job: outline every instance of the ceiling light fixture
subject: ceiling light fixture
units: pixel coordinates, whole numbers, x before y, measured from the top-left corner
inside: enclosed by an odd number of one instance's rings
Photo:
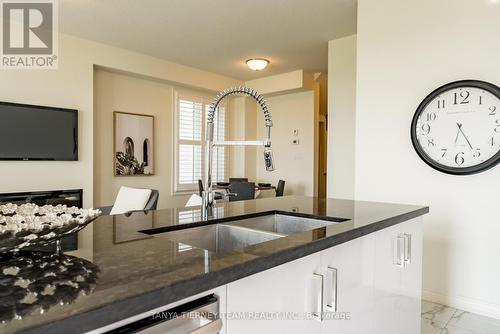
[[[269,63],[269,60],[261,58],[256,58],[252,59],[248,59],[246,62],[247,66],[252,70],[257,71],[264,70],[262,69],[266,68]]]

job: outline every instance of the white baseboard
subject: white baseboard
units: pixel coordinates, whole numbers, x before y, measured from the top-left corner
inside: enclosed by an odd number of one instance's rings
[[[487,302],[471,298],[460,296],[456,296],[446,295],[429,291],[424,289],[422,292],[422,299],[433,302],[441,304],[462,310],[493,318],[500,319],[500,305]]]

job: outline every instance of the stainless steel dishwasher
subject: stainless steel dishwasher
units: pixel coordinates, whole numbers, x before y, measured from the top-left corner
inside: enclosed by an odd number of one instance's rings
[[[220,332],[223,324],[219,314],[219,301],[217,296],[212,294],[186,303],[172,308],[158,311],[151,315],[150,314],[141,319],[132,321],[125,324],[121,321],[115,325],[106,326],[106,332],[96,331],[97,332],[113,334],[137,333],[146,334],[216,334]]]

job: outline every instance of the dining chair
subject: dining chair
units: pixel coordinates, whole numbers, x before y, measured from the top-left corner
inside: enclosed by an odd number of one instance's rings
[[[199,196],[202,196],[203,190],[204,190],[203,185],[203,183],[201,179],[199,179],[198,182]]]
[[[202,197],[203,197],[203,189],[204,191],[203,183],[201,179],[198,180],[198,184],[199,196]],[[222,195],[216,193],[214,196],[214,199],[219,200],[223,198]]]
[[[231,182],[230,187],[231,194],[232,193],[234,193],[238,195],[229,197],[229,201],[239,201],[243,200],[254,199],[255,197],[255,183],[253,182]]]
[[[229,182],[231,183],[236,182],[248,182],[248,178],[229,178]]]
[[[152,189],[145,189],[122,186],[119,191],[114,203],[113,206],[107,206],[98,208],[105,214],[114,215],[135,211],[156,210],[159,198],[159,191]]]
[[[283,180],[279,180],[276,189],[276,197],[282,197],[284,194],[285,181]]]

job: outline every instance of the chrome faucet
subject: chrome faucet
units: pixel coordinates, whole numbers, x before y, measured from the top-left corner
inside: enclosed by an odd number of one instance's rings
[[[220,92],[216,97],[210,107],[207,117],[207,127],[205,143],[205,175],[203,184],[202,203],[202,218],[205,220],[213,216],[214,192],[212,186],[212,170],[213,148],[216,146],[264,146],[264,157],[265,167],[267,171],[274,171],[274,165],[270,139],[271,133],[271,128],[273,125],[269,109],[262,95],[258,94],[255,90],[245,87],[233,87]],[[240,94],[249,96],[256,100],[256,101],[263,111],[266,130],[266,138],[262,141],[218,141],[214,142],[214,115],[219,105],[223,99],[231,95],[235,95]]]

